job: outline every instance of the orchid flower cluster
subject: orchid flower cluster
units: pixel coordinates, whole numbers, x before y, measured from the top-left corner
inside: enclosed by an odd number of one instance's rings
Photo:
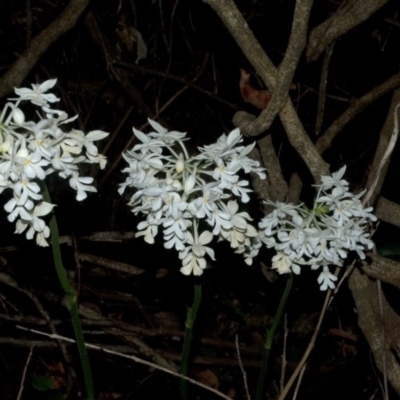
[[[36,243],[40,246],[48,246],[47,239],[51,232],[42,217],[50,213],[55,205],[44,202],[38,182],[43,181],[45,177],[53,172],[57,172],[60,177],[68,179],[71,187],[77,191],[77,200],[81,201],[87,197],[87,192],[95,192],[96,188],[92,184],[94,178],[81,176],[79,170],[79,163],[97,163],[104,169],[106,162],[106,158],[98,153],[95,141],[105,138],[109,134],[100,130],[95,130],[86,134],[79,130],[64,131],[62,126],[75,120],[78,116],[69,118],[66,112],[52,108],[51,104],[60,101],[53,93],[45,93],[56,85],[56,79],[46,81],[39,85],[33,83],[32,88],[15,88],[16,98],[9,99],[0,114],[0,193],[7,189],[12,189],[13,197],[3,206],[9,214],[7,219],[11,222],[16,221],[16,233],[22,233],[27,230],[26,237],[31,240],[36,235]],[[37,108],[34,120],[27,120],[21,105],[27,100]]]
[[[317,279],[321,290],[335,289],[336,276],[330,272],[329,266],[342,266],[349,251],[355,251],[361,259],[365,259],[365,250],[373,247],[368,230],[371,222],[378,220],[372,213],[372,207],[364,208],[360,200],[364,192],[356,195],[349,192],[349,183],[342,178],[345,172],[346,166],[330,176],[321,176],[322,184],[318,185],[318,193],[312,210],[308,209],[303,205],[295,205],[278,202],[267,202],[275,207],[274,211],[264,217],[259,224],[261,240],[270,248],[274,248],[277,252],[272,261],[272,268],[277,270],[281,274],[292,272],[299,275],[302,266],[310,266],[313,270],[323,269]]]
[[[244,254],[246,261],[249,265],[262,244],[256,228],[250,223],[251,219],[247,212],[239,210],[238,198],[242,204],[249,201],[249,182],[241,177],[241,172],[247,173],[254,172],[262,178],[267,177],[258,162],[246,157],[255,145],[239,146],[243,139],[237,128],[227,135],[220,136],[216,143],[199,148],[198,155],[190,156],[185,145],[185,133],[167,130],[155,121],[149,120],[150,125],[155,130],[147,135],[133,127],[134,134],[140,142],[123,155],[129,166],[122,171],[129,174],[119,190],[122,195],[128,187],[136,190],[130,198],[129,204],[135,214],[140,213],[146,215],[146,220],[139,223],[136,237],[143,236],[145,241],[152,244],[159,230],[163,230],[164,247],[168,249],[176,249],[182,262],[181,272],[186,275],[201,275],[206,266],[206,254],[214,261],[215,256],[212,248],[207,246],[214,238],[227,240],[235,252]]]

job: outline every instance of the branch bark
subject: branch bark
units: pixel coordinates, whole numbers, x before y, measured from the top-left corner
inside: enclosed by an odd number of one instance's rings
[[[251,119],[246,119],[246,115],[242,112],[237,114],[234,118],[234,122],[237,122],[239,127],[246,133],[252,136],[257,135],[265,131],[269,128],[276,117],[288,101],[288,95],[290,86],[301,55],[306,43],[308,23],[313,0],[297,0],[295,8],[291,33],[289,40],[288,46],[283,59],[278,68],[273,67],[273,74],[275,83],[269,86],[272,93],[271,98],[266,109],[262,111],[258,118],[251,121]]]
[[[395,128],[394,121],[399,116],[395,114],[396,105],[400,104],[400,91],[399,89],[394,92],[392,97],[392,101],[384,124],[380,132],[379,140],[377,148],[375,152],[373,161],[366,186],[367,188],[371,188],[377,175],[379,176],[375,189],[369,201],[371,205],[374,204],[376,199],[381,191],[382,186],[387,173],[392,153],[386,161],[384,165],[380,169],[380,164],[388,148]]]
[[[371,258],[372,262],[371,264],[364,262],[362,267],[362,271],[370,277],[372,278],[381,280],[383,282],[388,283],[400,289],[400,263],[371,253],[367,255]]]
[[[75,25],[79,18],[91,0],[71,0],[66,7],[61,15],[55,20],[45,29],[32,40],[30,45],[14,63],[11,67],[0,79],[0,98],[13,91],[14,87],[20,86],[25,78],[36,64],[40,58],[54,42]]]
[[[353,295],[358,313],[358,323],[366,338],[369,344],[375,360],[376,364],[380,371],[384,370],[383,359],[385,357],[386,364],[387,378],[396,392],[400,394],[400,367],[395,356],[399,357],[399,340],[398,333],[400,330],[400,318],[394,311],[387,302],[384,296],[382,296],[383,310],[382,319],[379,310],[378,301],[378,294],[376,282],[372,280],[367,276],[362,274],[358,269],[355,269],[349,279],[349,285]],[[385,332],[385,343],[382,343],[382,327]]]
[[[267,198],[264,194],[264,199],[268,198],[273,201],[285,201],[287,197],[288,193],[288,186],[285,180],[280,167],[279,160],[276,154],[275,149],[273,145],[271,136],[268,135],[258,140],[258,144],[263,162],[265,167],[267,171],[267,178],[269,182],[269,192],[265,193],[269,195]],[[256,186],[254,189],[261,198],[260,192],[257,192]]]
[[[339,8],[335,14],[313,29],[310,34],[308,45],[306,50],[306,54],[308,61],[316,61],[322,53],[326,50],[328,46],[352,29],[368,19],[373,14],[388,2],[390,0],[348,0],[344,6]]]
[[[382,196],[380,196],[377,201],[375,209],[375,214],[381,221],[386,222],[400,228],[400,205],[387,199]]]
[[[210,5],[219,16],[249,61],[263,80],[267,87],[273,90],[277,87],[279,71],[274,66],[251,31],[247,23],[233,1],[234,0],[204,0],[204,2]],[[290,142],[306,163],[311,172],[315,181],[319,183],[321,174],[329,174],[328,164],[322,159],[301,123],[290,99],[286,96],[287,100],[279,115],[284,126]],[[254,116],[250,116],[242,112],[234,117],[234,123],[240,128],[242,132],[248,135],[257,135],[261,133],[257,124],[253,125],[255,121]],[[296,0],[303,7],[297,6],[298,13],[303,12],[311,6],[310,0]],[[298,54],[288,55],[286,63],[289,69]],[[298,40],[301,46],[301,37],[292,32],[291,41]],[[295,45],[289,45],[288,49],[293,49],[293,53]],[[282,78],[282,86],[286,81]],[[295,49],[301,53],[302,47],[301,50]]]

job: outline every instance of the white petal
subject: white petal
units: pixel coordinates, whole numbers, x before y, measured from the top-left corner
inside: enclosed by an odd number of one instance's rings
[[[160,125],[160,124],[153,120],[149,119],[148,120],[149,124],[158,132],[164,134],[168,132],[169,131]]]
[[[199,238],[199,243],[203,245],[205,245],[211,242],[213,238],[213,234],[212,233],[208,231],[203,231],[205,232],[202,232]]]
[[[105,138],[109,135],[109,133],[101,130],[93,130],[95,131],[90,131],[86,136],[86,140],[90,141],[101,140]]]
[[[56,77],[55,79],[52,79],[45,81],[39,86],[42,92],[46,91],[54,87],[57,81]]]
[[[133,128],[133,131],[135,135],[142,143],[146,143],[150,141],[150,138],[149,138],[142,132]]]
[[[53,204],[46,202],[43,201],[35,207],[33,214],[36,216],[44,216],[50,213],[51,212],[55,205],[56,204]]]

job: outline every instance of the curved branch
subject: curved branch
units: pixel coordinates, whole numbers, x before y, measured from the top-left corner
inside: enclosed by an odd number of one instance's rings
[[[50,46],[66,32],[73,27],[90,1],[91,0],[71,0],[66,7],[60,16],[55,20],[45,29],[32,40],[30,45],[14,63],[11,67],[0,79],[0,98],[13,91],[14,87],[19,86],[44,53],[45,53]]]
[[[351,0],[346,3],[344,7],[340,7],[335,14],[313,29],[310,34],[309,41],[306,51],[306,54],[308,61],[314,61],[318,59],[321,54],[326,50],[328,46],[352,29],[366,20],[374,13],[387,3],[390,0]]]
[[[249,61],[263,80],[267,87],[274,89],[276,87],[278,79],[278,72],[262,48],[250,29],[247,23],[233,1],[234,0],[202,0],[206,3],[209,4],[220,17],[227,28]],[[290,142],[308,166],[316,182],[319,182],[321,174],[329,174],[328,164],[323,160],[313,144],[301,123],[294,107],[289,97],[279,115],[284,126]],[[252,135],[261,133],[257,131],[254,132],[245,120],[242,124],[236,117],[234,123],[237,124],[244,133]],[[291,61],[287,61],[287,65],[291,65]],[[309,4],[305,0],[302,4]],[[245,116],[243,112],[239,115]],[[298,0],[299,3],[304,0]]]
[[[281,63],[277,69],[273,68],[276,83],[269,87],[272,93],[267,108],[263,110],[257,118],[251,121],[249,118],[246,122],[243,112],[234,117],[234,122],[236,121],[243,132],[249,135],[254,136],[263,132],[269,128],[276,117],[285,105],[288,100],[288,92],[293,79],[294,73],[306,43],[308,22],[312,4],[312,0],[297,0],[294,12],[293,22],[287,50]],[[245,123],[240,126],[241,120]]]
[[[358,99],[352,101],[349,107],[341,116],[336,119],[315,144],[319,152],[322,153],[331,146],[332,141],[341,130],[358,114],[379,98],[393,90],[400,87],[400,73],[394,75],[387,80],[370,91]]]

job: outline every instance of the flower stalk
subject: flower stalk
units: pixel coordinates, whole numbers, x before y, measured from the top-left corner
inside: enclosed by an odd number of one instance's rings
[[[67,307],[70,314],[82,367],[85,385],[87,400],[95,400],[95,394],[90,363],[86,347],[79,315],[77,296],[76,292],[71,282],[63,265],[59,240],[59,232],[56,217],[53,210],[49,224],[50,229],[53,258],[56,271],[60,284],[65,294],[65,298],[67,302]],[[46,202],[51,203],[51,199],[48,190],[47,186],[43,180],[41,183],[42,195]]]
[[[256,400],[262,400],[265,396],[264,390],[265,388],[265,382],[267,377],[267,373],[269,357],[276,331],[281,320],[284,309],[292,287],[293,281],[293,275],[294,274],[290,273],[286,282],[286,286],[281,298],[278,308],[273,320],[271,327],[267,331],[264,346],[263,353],[262,364],[260,372],[256,392]]]
[[[185,330],[182,353],[180,372],[182,375],[187,376],[188,371],[189,359],[192,337],[193,329],[197,314],[198,310],[200,306],[202,295],[202,288],[201,284],[194,284],[194,298],[192,306],[187,310],[187,315],[185,323]],[[181,400],[187,400],[188,396],[187,391],[187,381],[181,378],[180,385],[180,394]]]

